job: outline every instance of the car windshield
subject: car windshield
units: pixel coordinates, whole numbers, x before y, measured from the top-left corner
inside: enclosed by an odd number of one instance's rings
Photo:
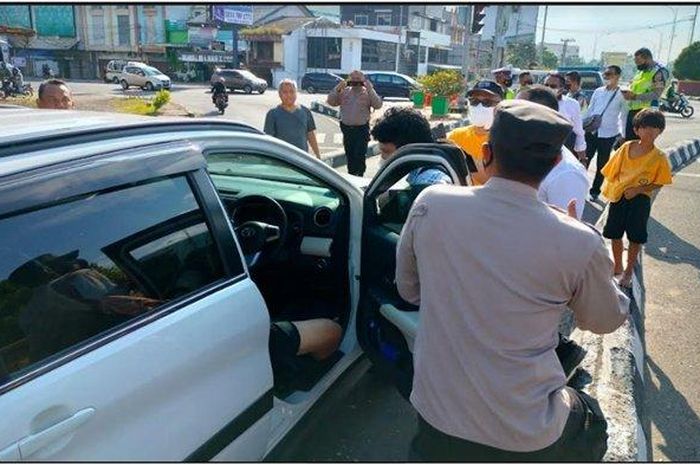
[[[244,77],[250,79],[259,79],[259,78],[249,71],[241,70],[238,72]]]
[[[142,68],[145,74],[149,76],[153,76],[162,74],[160,71],[155,68],[151,67],[145,67],[143,68]]]
[[[285,182],[302,185],[322,187],[322,184],[310,177],[281,162],[270,158],[252,154],[227,154],[223,155],[215,154],[207,155],[208,172],[212,175],[260,179],[272,181]]]

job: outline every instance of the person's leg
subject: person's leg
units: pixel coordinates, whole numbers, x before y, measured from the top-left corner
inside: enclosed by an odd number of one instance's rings
[[[363,176],[366,170],[366,155],[368,148],[368,144],[370,139],[369,124],[367,124],[358,128],[357,127],[357,132],[356,151],[358,171],[361,173],[360,176]]]
[[[647,242],[647,226],[651,205],[651,198],[641,193],[629,201],[630,205],[626,228],[629,244],[627,260],[627,265],[619,285],[630,288],[634,271],[642,245]]]
[[[587,160],[585,164],[587,169],[592,160],[596,153],[597,149],[597,143],[598,139],[596,135],[588,132],[585,133],[586,147],[586,154]]]
[[[555,350],[557,356],[564,371],[566,377],[568,380],[583,360],[587,352],[585,349],[572,340],[571,340],[559,333],[559,343]]]
[[[596,197],[600,194],[600,189],[604,180],[604,178],[601,171],[609,159],[612,147],[617,137],[612,138],[598,138],[596,143],[597,147],[596,174],[590,191],[591,196]]]
[[[595,399],[580,391],[567,387],[568,392],[571,402],[570,414],[561,437],[551,446],[537,455],[538,461],[575,462],[601,462],[607,450],[607,423],[598,403]]]
[[[343,135],[343,146],[346,157],[346,163],[347,169],[349,174],[354,174],[354,161],[351,154],[353,147],[353,139],[351,135],[351,127],[347,126],[341,122],[340,125],[341,131]]]
[[[298,332],[300,341],[296,355],[310,355],[317,360],[323,360],[332,355],[339,347],[342,337],[342,329],[340,325],[332,320],[324,318],[291,322],[296,328]]]
[[[347,140],[346,153],[348,173],[353,175],[360,176],[364,173],[361,162],[358,156],[358,147],[359,143],[358,136],[358,131],[356,127],[346,127],[346,132],[344,136],[344,141]]]
[[[622,240],[625,230],[625,226],[627,210],[627,201],[623,198],[617,202],[611,203],[609,207],[607,220],[603,230],[603,236],[611,240],[614,263],[614,274],[620,274],[624,271],[622,259],[623,245]]]
[[[624,269],[622,261],[623,250],[624,250],[622,239],[611,239],[613,257],[614,259],[614,274],[619,275],[623,273]]]

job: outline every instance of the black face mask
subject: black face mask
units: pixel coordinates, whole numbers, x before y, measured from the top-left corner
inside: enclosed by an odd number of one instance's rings
[[[648,64],[640,64],[642,65],[637,65],[637,69],[640,71],[644,71],[650,68]]]

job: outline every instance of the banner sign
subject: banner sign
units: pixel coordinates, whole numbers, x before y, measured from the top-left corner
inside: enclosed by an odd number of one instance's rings
[[[253,25],[253,10],[251,5],[234,5],[216,6],[213,6],[213,14],[215,20],[231,24],[248,25]]]

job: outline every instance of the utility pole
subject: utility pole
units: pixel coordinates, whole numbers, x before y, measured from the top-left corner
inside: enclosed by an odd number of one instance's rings
[[[699,6],[697,5],[696,4],[695,12],[693,18],[693,20],[691,32],[689,44],[690,45],[693,43],[695,27],[695,25],[697,18],[698,14],[698,10]]]
[[[540,54],[539,52],[540,57],[539,61],[541,66],[543,66],[544,56],[545,44],[544,46],[545,40],[545,35],[547,18],[548,10],[548,5],[545,6],[544,17],[541,39],[540,48]]]
[[[474,7],[472,4],[469,8],[468,14],[466,16],[466,24],[463,24],[464,28],[464,34],[462,42],[463,44],[462,69],[462,73],[467,80],[468,78],[470,51],[471,28],[470,19],[472,16],[472,10]]]
[[[667,59],[667,63],[669,63],[671,59],[671,55],[674,37],[676,29],[677,18],[678,14],[678,10],[677,8],[673,8],[674,14],[674,18],[672,28],[669,45],[668,55]]]
[[[569,41],[570,42],[575,42],[575,39],[570,38],[568,39],[562,39],[560,40],[563,44],[561,61],[560,66],[566,66],[565,63],[566,55]]]

